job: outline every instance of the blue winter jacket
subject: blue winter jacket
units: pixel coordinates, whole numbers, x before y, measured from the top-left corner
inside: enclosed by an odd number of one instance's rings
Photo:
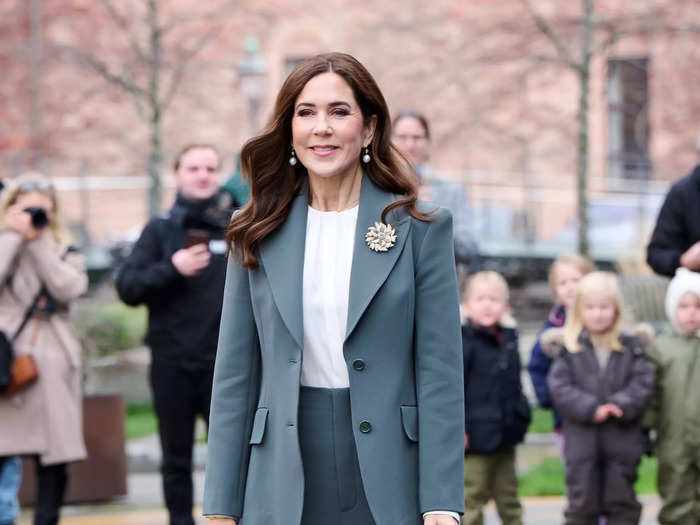
[[[565,321],[566,314],[564,306],[555,306],[550,313],[549,317],[540,331],[533,347],[528,365],[528,369],[539,405],[544,408],[551,408],[553,412],[554,424],[555,429],[560,429],[562,424],[561,418],[554,408],[547,382],[547,378],[553,359],[544,352],[541,345],[540,337],[543,332],[550,328],[563,326]]]

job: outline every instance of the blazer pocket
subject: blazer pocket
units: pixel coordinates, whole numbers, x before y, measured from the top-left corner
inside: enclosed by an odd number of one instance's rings
[[[408,439],[413,442],[418,442],[418,412],[416,406],[409,406],[401,405],[401,418],[404,431]]]
[[[249,444],[253,445],[257,445],[261,444],[264,436],[265,431],[268,412],[268,408],[258,408],[255,413],[253,425],[249,442]]]

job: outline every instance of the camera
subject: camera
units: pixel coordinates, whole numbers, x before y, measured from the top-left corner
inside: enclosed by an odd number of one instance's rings
[[[48,224],[48,217],[46,212],[43,208],[34,206],[32,207],[28,207],[23,210],[31,215],[32,226],[36,229],[41,229],[45,228]]]

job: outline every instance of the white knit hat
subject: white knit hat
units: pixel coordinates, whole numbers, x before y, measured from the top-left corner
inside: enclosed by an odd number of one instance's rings
[[[679,328],[676,322],[676,311],[681,297],[687,292],[692,292],[700,296],[700,273],[693,272],[683,267],[679,267],[676,271],[674,278],[670,282],[667,291],[665,304],[666,314],[673,326],[677,331]]]

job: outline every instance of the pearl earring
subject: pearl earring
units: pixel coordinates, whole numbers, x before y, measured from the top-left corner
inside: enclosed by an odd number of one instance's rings
[[[368,147],[365,147],[364,149],[364,153],[362,157],[362,162],[366,164],[368,164],[371,160],[371,156],[370,158]]]
[[[292,147],[291,154],[291,155],[289,159],[289,164],[293,167],[297,164],[297,160],[295,152],[295,151]]]

